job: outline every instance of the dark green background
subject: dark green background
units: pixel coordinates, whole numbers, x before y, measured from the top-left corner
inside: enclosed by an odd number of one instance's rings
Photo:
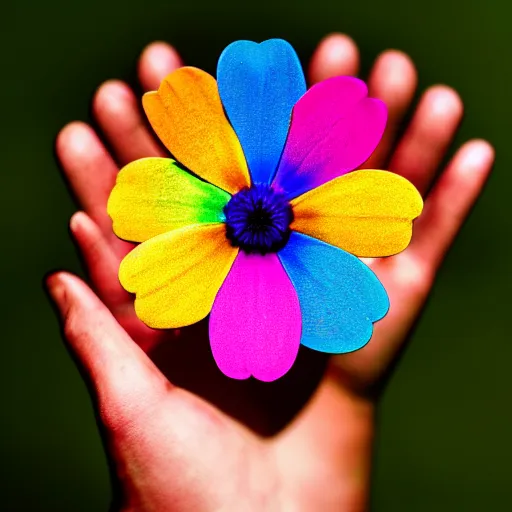
[[[510,138],[511,8],[509,1],[443,0],[334,1],[330,0],[253,2],[92,0],[82,2],[28,1],[2,4],[1,59],[1,229],[0,276],[3,319],[0,378],[2,411],[0,446],[2,510],[106,511],[110,496],[107,469],[87,392],[60,339],[58,327],[40,284],[45,271],[61,266],[78,272],[79,265],[67,232],[67,222],[74,209],[53,159],[53,140],[61,126],[72,119],[89,119],[89,101],[96,86],[112,76],[133,80],[136,60],[141,49],[153,39],[165,39],[179,47],[188,63],[213,71],[219,52],[230,41],[241,38],[260,40],[277,36],[290,40],[306,63],[318,40],[330,31],[345,31],[359,42],[365,71],[379,52],[391,46],[409,52],[419,67],[421,88],[442,81],[459,90],[468,108],[458,142],[474,137],[487,137],[497,148],[498,160],[491,182],[444,265],[427,310],[382,402],[378,435],[372,509],[376,511],[512,511],[510,488],[512,481],[512,380],[510,376],[512,341],[508,333],[511,280],[508,261],[511,229],[512,145]]]

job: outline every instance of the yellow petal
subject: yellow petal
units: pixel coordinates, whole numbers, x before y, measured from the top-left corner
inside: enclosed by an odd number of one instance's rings
[[[144,323],[153,328],[177,328],[195,323],[207,316],[211,309],[216,295],[231,267],[239,249],[231,247],[225,236],[225,228],[224,224],[208,225],[204,224],[185,227],[159,235],[141,244],[126,256],[120,265],[119,276],[121,283],[126,290],[136,294],[135,307],[137,315]]]
[[[162,82],[158,91],[145,94],[143,98],[143,107],[154,130],[176,160],[207,181],[231,193],[235,193],[250,184],[249,172],[240,142],[225,115],[220,99],[216,80],[206,72],[193,67],[183,67],[168,75]]]
[[[179,227],[201,223],[220,223],[224,221],[223,208],[231,196],[220,189],[201,180],[180,168],[173,160],[164,158],[143,158],[127,165],[118,174],[115,186],[109,198],[107,210],[113,221],[114,232],[121,238],[132,241],[140,242]]]
[[[422,198],[416,189],[408,180],[394,173],[378,170],[362,170],[349,173],[324,184],[300,196],[292,201],[294,220],[290,228],[322,240],[359,257],[381,257],[395,254],[405,249],[410,241],[412,233],[412,220],[421,214],[423,203]]]

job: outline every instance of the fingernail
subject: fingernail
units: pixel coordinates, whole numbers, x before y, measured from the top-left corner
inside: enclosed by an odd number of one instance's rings
[[[57,140],[57,145],[62,152],[69,153],[68,149],[71,148],[76,157],[82,155],[90,154],[91,140],[94,140],[94,136],[90,127],[81,121],[73,121],[63,128],[59,134]]]
[[[490,164],[494,158],[494,150],[487,142],[483,141],[476,141],[468,147],[465,153],[464,158],[465,165],[468,166],[475,167],[486,166]]]
[[[84,212],[80,211],[78,211],[73,214],[70,220],[69,226],[72,233],[75,234],[79,229],[79,228],[81,221],[80,219],[84,217],[85,216]]]
[[[77,213],[76,213],[71,217],[69,225],[70,226],[70,230],[74,233],[76,232],[78,224],[77,218]]]
[[[458,94],[450,87],[443,85],[438,85],[433,87],[429,90],[430,108],[431,114],[445,116],[448,112],[453,115],[462,116],[463,108],[462,102]]]
[[[157,42],[148,47],[148,56],[155,71],[160,75],[162,79],[173,70],[181,66],[181,62],[179,57],[176,53],[170,46],[165,43]]]
[[[378,76],[386,75],[386,81],[378,85],[393,93],[395,97],[400,96],[401,91],[408,93],[408,97],[413,95],[417,80],[417,75],[414,65],[408,55],[398,50],[388,50],[379,56],[375,66]],[[397,88],[400,88],[400,93],[395,92]]]
[[[46,280],[46,286],[50,297],[60,310],[62,311],[65,307],[67,301],[66,296],[65,286],[60,278],[59,274],[51,274]]]
[[[97,91],[95,98],[95,104],[99,108],[107,109],[110,112],[118,113],[125,110],[127,102],[131,102],[134,98],[130,90],[126,84],[119,80],[111,79],[102,84]]]

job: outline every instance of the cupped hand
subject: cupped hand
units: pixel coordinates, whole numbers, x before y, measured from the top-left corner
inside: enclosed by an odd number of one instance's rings
[[[97,90],[92,110],[100,133],[88,125],[77,121],[65,127],[57,138],[57,154],[64,173],[83,210],[71,217],[71,231],[86,266],[94,292],[79,278],[62,272],[51,275],[46,284],[62,318],[65,336],[91,384],[116,478],[115,507],[124,511],[339,510],[350,512],[365,510],[367,505],[374,404],[377,394],[401,351],[429,293],[440,264],[483,187],[493,165],[494,151],[486,141],[474,140],[464,144],[440,173],[440,166],[455,135],[464,110],[458,94],[447,86],[433,86],[423,93],[402,136],[397,137],[415,95],[417,78],[412,60],[399,51],[386,51],[378,57],[368,79],[370,95],[386,102],[390,116],[383,140],[364,168],[382,168],[406,176],[425,196],[424,213],[415,222],[413,239],[407,250],[393,257],[367,261],[387,289],[391,305],[388,315],[376,324],[371,342],[359,351],[329,358],[302,347],[296,364],[285,377],[273,383],[231,380],[221,374],[211,356],[205,322],[179,330],[157,331],[145,327],[134,314],[132,297],[121,288],[117,276],[120,260],[134,246],[115,237],[105,207],[119,167],[141,157],[166,155],[141,116],[140,102],[128,85],[119,81],[108,81]],[[358,49],[349,37],[337,34],[324,39],[313,54],[308,73],[310,84],[335,75],[357,75],[359,63]],[[139,61],[139,79],[144,90],[156,90],[162,78],[182,64],[177,52],[165,43],[155,43],[146,48]]]

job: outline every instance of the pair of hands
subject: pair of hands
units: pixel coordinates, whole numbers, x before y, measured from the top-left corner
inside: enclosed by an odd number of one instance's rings
[[[100,133],[84,123],[74,122],[65,127],[57,138],[57,154],[64,173],[83,210],[71,217],[70,230],[84,261],[95,293],[81,279],[61,271],[47,278],[47,288],[62,318],[65,337],[91,385],[114,475],[115,509],[125,511],[166,511],[325,510],[361,511],[367,508],[374,409],[378,392],[403,347],[433,284],[435,274],[489,175],[495,155],[490,144],[476,139],[461,146],[431,188],[441,163],[455,135],[464,110],[458,94],[446,86],[433,86],[423,93],[404,134],[397,140],[397,131],[412,102],[418,80],[410,58],[398,51],[386,51],[377,58],[368,79],[370,96],[382,99],[388,106],[389,122],[381,143],[364,168],[386,168],[409,179],[425,197],[425,211],[415,223],[413,241],[405,251],[393,257],[367,261],[389,293],[391,307],[387,316],[376,324],[371,342],[358,352],[331,357],[302,348],[296,365],[285,377],[273,383],[229,380],[217,370],[209,349],[206,322],[174,331],[152,331],[135,317],[132,297],[120,287],[117,275],[120,260],[134,246],[115,237],[105,207],[119,167],[141,157],[166,155],[144,122],[136,96],[125,82],[108,81],[99,88],[93,100],[93,111]],[[359,63],[358,49],[349,37],[337,34],[326,37],[318,46],[309,65],[308,77],[311,84],[335,75],[357,75]],[[144,90],[156,90],[162,78],[182,64],[177,52],[165,43],[153,43],[145,49],[139,61],[139,79]]]

